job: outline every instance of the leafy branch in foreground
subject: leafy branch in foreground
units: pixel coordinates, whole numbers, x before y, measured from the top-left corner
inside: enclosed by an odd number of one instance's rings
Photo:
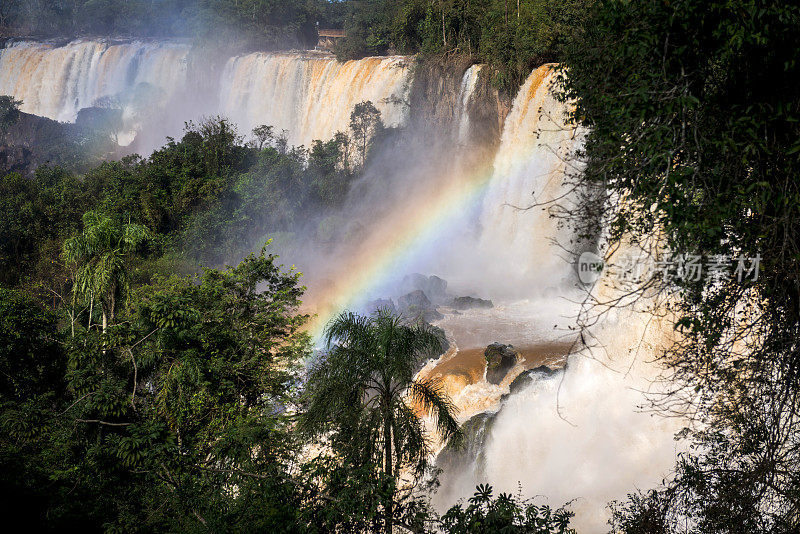
[[[610,229],[604,250],[611,256],[621,246],[693,256],[724,263],[740,256],[762,259],[759,278],[741,281],[729,276],[653,277],[630,289],[631,298],[646,296],[675,318],[676,342],[659,357],[670,392],[653,398],[654,406],[666,414],[688,417],[695,449],[679,462],[676,476],[660,491],[634,497],[625,505],[615,506],[614,529],[626,532],[786,532],[800,529],[800,320],[800,172],[800,90],[797,86],[800,6],[764,1],[641,1],[603,0],[592,7],[588,21],[569,51],[563,71],[564,98],[574,102],[573,123],[587,127],[585,143],[575,156],[584,169],[569,178],[584,196],[580,206],[566,209],[581,236],[597,235],[597,227]],[[619,304],[594,302],[592,312]]]
[[[485,484],[477,485],[475,494],[468,500],[469,504],[465,507],[460,503],[450,508],[441,519],[441,527],[447,534],[475,534],[487,532],[502,532],[512,534],[575,534],[574,530],[568,527],[574,513],[563,507],[554,510],[546,505],[538,506],[518,496],[502,493],[494,497],[492,487]]]

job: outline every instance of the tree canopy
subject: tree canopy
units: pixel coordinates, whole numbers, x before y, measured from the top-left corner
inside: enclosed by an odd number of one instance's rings
[[[636,496],[617,509],[615,528],[627,532],[786,532],[798,529],[799,448],[797,331],[800,326],[797,236],[800,91],[797,86],[800,7],[765,1],[704,2],[685,0],[673,2],[605,0],[597,3],[565,58],[565,97],[575,103],[572,120],[587,127],[585,145],[576,155],[584,169],[571,180],[584,197],[581,205],[570,213],[581,234],[596,232],[597,224],[610,230],[606,251],[632,243],[664,262],[673,256],[675,265],[631,289],[636,295],[660,295],[655,302],[676,315],[677,342],[659,358],[673,391],[653,401],[658,409],[691,417],[688,433],[697,449],[680,460],[675,478],[663,490]],[[740,258],[760,261],[756,277],[704,272],[702,276],[680,276],[680,268],[689,261],[736,268]]]
[[[404,319],[382,309],[370,318],[345,312],[327,326],[325,336],[327,348],[312,365],[307,382],[308,402],[300,427],[318,436],[333,432],[328,438],[334,451],[356,466],[374,467],[383,488],[383,531],[390,534],[395,523],[395,501],[398,497],[398,483],[403,472],[409,472],[417,479],[425,474],[431,452],[431,442],[422,420],[422,416],[432,416],[438,436],[446,441],[460,437],[460,429],[455,417],[456,409],[437,379],[417,380],[415,375],[421,362],[428,357],[437,356],[442,350],[441,337],[427,325],[404,324]]]

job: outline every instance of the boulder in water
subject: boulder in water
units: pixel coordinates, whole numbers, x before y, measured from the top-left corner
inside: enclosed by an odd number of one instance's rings
[[[495,342],[488,346],[484,353],[487,364],[486,379],[489,383],[497,385],[501,383],[508,373],[517,363],[519,359],[518,354],[512,345],[507,345]]]
[[[450,304],[451,307],[458,310],[464,310],[476,308],[492,308],[493,304],[491,300],[489,300],[473,297],[465,296],[463,297],[457,297],[452,300]]]
[[[540,366],[522,373],[512,381],[509,387],[509,394],[514,394],[526,387],[528,385],[538,380],[546,379],[559,374],[560,371],[552,369],[544,365]]]
[[[401,291],[407,293],[419,290],[425,293],[428,299],[437,304],[443,303],[447,296],[446,292],[447,288],[447,282],[443,279],[435,275],[427,276],[417,273],[415,273],[404,277],[401,283]]]
[[[398,307],[401,313],[413,317],[418,317],[427,322],[443,319],[443,315],[437,311],[435,307],[422,290],[415,290],[398,298]]]

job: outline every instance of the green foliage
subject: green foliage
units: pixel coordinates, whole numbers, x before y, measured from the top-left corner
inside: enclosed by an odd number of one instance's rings
[[[114,322],[116,309],[126,296],[129,288],[128,264],[130,255],[136,252],[149,237],[149,232],[145,227],[135,224],[120,224],[107,215],[97,212],[87,212],[83,217],[84,228],[82,233],[64,241],[62,256],[68,267],[74,269],[74,282],[73,293],[76,298],[86,302],[91,309],[95,302],[99,303],[102,309],[102,325],[105,332],[108,321]],[[90,310],[89,325],[92,319]]]
[[[0,27],[10,28],[22,34],[71,36],[85,34],[123,36],[197,36],[205,40],[222,41],[234,38],[239,42],[248,42],[255,46],[268,47],[284,46],[289,47],[313,44],[316,37],[314,22],[320,18],[325,19],[325,1],[287,2],[267,0],[162,0],[155,2],[148,0],[65,0],[58,2],[24,2],[20,0],[5,0],[0,11]]]
[[[49,414],[60,406],[66,392],[66,358],[60,344],[61,338],[56,327],[56,315],[23,293],[0,288],[0,467],[4,474],[0,483],[0,493],[6,506],[29,518],[33,528],[43,526],[44,513],[53,494],[54,481],[59,476],[58,472],[50,471],[47,457],[52,451],[47,444],[56,437],[50,434]]]
[[[58,167],[40,166],[31,180],[13,173],[0,178],[0,283],[12,284],[41,282],[64,297],[67,274],[61,258],[60,241],[79,232],[84,212],[94,210],[106,214],[112,219],[145,226],[152,236],[143,261],[130,274],[145,283],[148,279],[145,270],[167,268],[161,256],[167,254],[183,273],[195,269],[198,260],[215,266],[250,252],[269,235],[316,228],[316,220],[297,219],[297,213],[320,212],[320,218],[342,205],[354,177],[350,137],[340,132],[332,140],[315,142],[310,150],[285,147],[269,126],[258,129],[255,143],[246,143],[226,119],[217,117],[189,124],[181,141],[171,140],[145,160],[136,155],[104,163],[78,177]]]
[[[0,398],[2,402],[20,401],[54,389],[59,390],[58,384],[63,380],[64,362],[56,332],[56,316],[52,311],[45,309],[31,297],[19,292],[0,288]]]
[[[201,260],[213,263],[221,263],[243,250],[251,249],[261,237],[279,232],[303,231],[305,222],[296,216],[300,213],[306,214],[334,209],[342,205],[354,176],[348,161],[350,141],[346,135],[339,133],[332,140],[314,142],[310,151],[300,148],[285,148],[280,139],[273,136],[270,128],[258,127],[255,141],[263,147],[255,151],[255,161],[247,171],[231,176],[227,184],[219,189],[215,199],[207,209],[199,212],[190,219],[181,237],[183,247]]]
[[[301,428],[312,435],[326,435],[334,451],[348,463],[360,467],[372,467],[373,475],[382,485],[384,530],[389,533],[398,511],[394,509],[395,489],[401,472],[405,471],[419,478],[426,472],[431,451],[429,439],[419,414],[430,415],[442,440],[459,439],[462,434],[454,417],[455,409],[438,379],[415,380],[415,376],[421,359],[439,353],[442,347],[440,337],[427,325],[406,325],[401,318],[380,310],[370,318],[347,313],[340,315],[326,327],[327,350],[312,364],[306,385],[308,403],[301,420]]]
[[[13,97],[5,95],[0,95],[0,141],[3,141],[10,126],[18,121],[20,113],[19,107],[22,105],[22,101],[15,100]]]
[[[443,532],[450,534],[476,534],[488,532],[498,532],[534,534],[575,534],[574,530],[568,527],[574,513],[564,508],[553,510],[547,505],[538,506],[517,496],[503,493],[494,498],[491,486],[483,484],[477,486],[475,494],[469,500],[469,505],[465,509],[461,503],[450,508],[441,519],[440,526]]]
[[[126,324],[120,325],[111,333],[121,360],[129,363],[108,368],[101,362],[80,368],[80,382],[99,392],[118,380],[109,374],[124,372],[122,384],[131,384],[105,400],[102,411],[120,411],[133,419],[129,428],[108,442],[121,464],[160,480],[159,499],[166,498],[192,522],[203,520],[218,528],[256,513],[254,525],[281,530],[281,522],[292,516],[292,509],[280,499],[293,497],[294,491],[285,484],[281,459],[292,449],[286,416],[297,364],[306,354],[307,337],[298,331],[306,317],[295,314],[302,288],[298,286],[298,273],[284,273],[275,261],[275,256],[250,256],[235,268],[224,270],[207,270],[200,276],[185,278],[174,277],[138,289]],[[250,509],[257,503],[271,507],[271,511]],[[238,486],[239,500],[229,489]],[[240,496],[247,495],[248,507]]]
[[[345,3],[347,13],[344,19],[343,28],[347,36],[336,43],[335,51],[337,58],[341,61],[360,58],[371,55],[382,55],[386,53],[391,44],[391,24],[392,10],[397,2],[388,2],[384,0],[352,0]]]
[[[366,101],[356,104],[350,116],[350,121],[349,125],[355,147],[358,152],[358,165],[363,167],[367,160],[368,152],[371,147],[373,142],[383,129],[383,125],[380,113],[371,101]]]
[[[65,274],[58,264],[61,240],[79,230],[82,214],[93,205],[97,190],[58,167],[40,166],[31,180],[14,173],[0,177],[0,283],[14,285],[31,272],[32,268],[57,282],[66,278]]]
[[[367,1],[347,1],[348,11],[345,24],[346,37],[337,44],[336,55],[340,60],[361,58],[367,55],[378,55],[394,51],[406,54],[422,53],[429,54],[458,53],[467,54],[477,62],[488,63],[494,67],[498,83],[509,90],[521,84],[532,68],[546,62],[556,62],[562,59],[565,46],[580,23],[592,1],[576,0],[521,0],[517,3],[504,0],[477,2],[470,0],[437,0]]]
[[[610,248],[622,242],[708,258],[762,257],[758,279],[657,279],[644,288],[651,295],[661,294],[676,316],[677,341],[661,359],[677,389],[657,406],[668,411],[693,414],[707,430],[690,434],[698,450],[678,467],[676,477],[659,492],[633,498],[617,518],[621,531],[648,532],[651,524],[666,532],[785,532],[798,530],[800,443],[797,368],[798,357],[800,250],[789,236],[797,235],[800,210],[797,176],[800,169],[800,91],[797,87],[800,7],[764,1],[702,2],[692,0],[632,2],[609,0],[598,3],[566,57],[566,96],[577,102],[572,119],[588,127],[585,147],[578,155],[585,164],[585,173],[574,177],[575,185],[586,194],[580,213],[595,226],[610,228]]]
[[[0,346],[3,375],[14,379],[1,382],[2,466],[17,476],[3,479],[2,492],[19,491],[20,509],[35,510],[33,524],[64,528],[79,525],[89,529],[136,530],[253,530],[296,531],[300,493],[284,469],[294,446],[288,416],[298,363],[307,353],[308,337],[298,331],[306,319],[296,313],[302,288],[297,285],[299,274],[283,272],[273,256],[250,256],[233,269],[205,271],[202,275],[186,278],[172,277],[134,290],[120,322],[110,326],[104,335],[81,327],[62,336],[56,331],[54,315],[40,308],[30,297],[0,289]]]
[[[265,146],[273,141],[274,137],[273,131],[273,127],[268,125],[261,125],[254,128],[252,132],[256,140],[256,146],[258,150],[262,150]]]

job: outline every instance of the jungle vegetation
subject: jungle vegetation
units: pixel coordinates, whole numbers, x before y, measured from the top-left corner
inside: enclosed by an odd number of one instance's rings
[[[446,440],[459,434],[455,409],[437,381],[414,382],[413,375],[423,360],[441,353],[440,338],[429,325],[382,313],[369,317],[346,314],[329,325],[326,346],[315,350],[303,328],[309,318],[300,311],[304,290],[300,272],[284,268],[269,247],[270,236],[303,231],[309,240],[329,231],[326,215],[339,208],[381,141],[392,139],[373,104],[364,101],[352,113],[350,130],[306,148],[288,146],[285,135],[264,124],[245,139],[227,119],[215,117],[187,124],[183,135],[144,158],[136,155],[102,163],[82,173],[53,165],[39,165],[31,175],[9,173],[0,178],[0,442],[1,498],[35,530],[214,532],[387,532],[400,527],[415,532],[480,532],[486,521],[516,530],[535,523],[542,532],[568,533],[571,513],[482,487],[467,507],[457,504],[445,521],[428,504],[438,474],[429,461],[431,432]],[[366,383],[385,375],[378,405],[362,395]],[[438,418],[438,428],[426,431],[412,402]],[[9,98],[8,124],[18,119]],[[364,364],[356,375],[353,362]]]
[[[667,392],[652,399],[652,407],[665,416],[682,416],[688,422],[682,436],[691,446],[661,488],[631,494],[629,501],[614,504],[613,530],[628,533],[757,533],[797,532],[800,526],[800,353],[797,341],[800,324],[800,249],[797,241],[800,204],[800,90],[797,86],[800,8],[795,4],[755,0],[715,1],[603,0],[590,9],[588,20],[567,50],[564,66],[564,97],[577,103],[571,120],[588,128],[584,147],[575,155],[584,168],[570,179],[585,198],[571,221],[584,234],[595,230],[579,223],[589,221],[609,229],[606,251],[633,244],[650,253],[736,264],[739,257],[761,258],[758,277],[715,276],[681,277],[666,271],[629,289],[631,296],[647,295],[675,322],[676,342],[657,358],[664,370]],[[595,312],[620,303],[602,303],[587,314]]]
[[[30,513],[34,529],[190,531],[384,531],[387,523],[414,531],[435,527],[447,531],[566,532],[569,516],[481,486],[473,498],[437,519],[418,496],[400,499],[393,466],[419,458],[388,447],[340,438],[357,436],[355,422],[370,416],[372,437],[396,434],[376,423],[396,414],[396,404],[358,405],[336,417],[305,411],[323,403],[304,387],[297,370],[312,350],[302,328],[300,279],[260,247],[271,234],[292,229],[303,206],[338,206],[359,168],[344,156],[348,136],[315,143],[309,150],[288,147],[267,129],[247,143],[224,118],[187,126],[186,134],[146,157],[131,156],[77,173],[56,164],[40,165],[32,178],[10,173],[0,180],[0,447],[4,502]],[[636,291],[657,296],[675,317],[676,343],[657,358],[673,390],[651,401],[661,415],[689,417],[682,438],[691,445],[661,487],[641,490],[612,505],[611,530],[626,533],[788,533],[800,530],[800,363],[800,253],[797,242],[798,207],[800,7],[766,0],[598,0],[593,2],[416,0],[335,2],[70,0],[59,2],[9,2],[0,4],[0,26],[45,35],[62,32],[227,38],[221,20],[265,46],[308,45],[318,23],[348,31],[337,52],[342,59],[377,53],[468,54],[497,66],[502,82],[514,86],[535,63],[562,62],[564,97],[575,104],[571,120],[586,127],[586,142],[577,154],[582,172],[569,176],[584,201],[569,221],[585,236],[596,235],[598,223],[609,229],[606,251],[624,243],[704,258],[761,257],[757,280],[655,278]],[[337,395],[359,393],[358,376],[341,377],[336,363],[353,356],[340,337],[358,329],[358,348],[378,361],[387,354],[374,319],[345,316],[334,330],[313,375],[320,384],[352,379]],[[308,462],[297,452],[323,435],[331,437],[330,454]],[[417,441],[413,425],[403,427],[401,444]],[[430,398],[432,407],[447,408],[447,400]]]

